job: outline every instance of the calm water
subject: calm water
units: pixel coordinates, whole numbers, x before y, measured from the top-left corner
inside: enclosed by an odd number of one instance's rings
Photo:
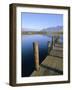
[[[22,47],[22,53],[21,51],[22,55],[21,53],[22,57],[22,77],[25,77],[30,76],[34,69],[34,60],[33,47],[33,42],[38,42],[39,44],[39,57],[40,63],[43,61],[48,54],[48,41],[51,41],[52,39],[53,38],[43,35],[22,35],[21,39],[22,37],[21,41],[22,39],[21,43]],[[61,43],[63,40],[62,36],[60,40],[61,40]]]

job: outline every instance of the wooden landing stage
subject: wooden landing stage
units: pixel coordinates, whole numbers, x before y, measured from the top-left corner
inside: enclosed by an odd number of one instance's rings
[[[63,73],[63,45],[59,43],[56,43],[53,48],[50,52],[49,54],[43,61],[39,66],[40,66],[39,69],[40,70],[34,70],[34,72],[30,75],[33,76],[46,76],[51,75],[49,76],[54,75],[62,75]]]

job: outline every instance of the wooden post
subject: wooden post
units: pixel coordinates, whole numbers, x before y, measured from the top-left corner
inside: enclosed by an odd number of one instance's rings
[[[57,43],[59,38],[59,36],[56,37],[54,42]]]
[[[49,55],[51,48],[50,41],[48,41],[47,45],[48,43],[48,55]]]
[[[39,51],[38,46],[38,42],[34,42],[33,45],[34,52],[34,56],[35,68],[38,72],[39,69]]]
[[[52,48],[54,48],[54,44],[55,44],[54,40],[54,36],[52,36],[52,46],[51,44]]]

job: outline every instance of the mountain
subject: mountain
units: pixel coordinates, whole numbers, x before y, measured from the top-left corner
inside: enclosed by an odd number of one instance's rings
[[[44,31],[43,32],[45,31],[52,32],[59,32],[63,31],[63,26],[55,26],[57,27],[52,27],[43,29],[40,31]]]
[[[57,27],[53,27],[41,29],[36,29],[26,28],[22,28],[22,31],[27,31],[34,32],[32,31],[36,32],[35,31],[39,32],[37,31],[44,32],[63,32],[63,26],[55,26]]]

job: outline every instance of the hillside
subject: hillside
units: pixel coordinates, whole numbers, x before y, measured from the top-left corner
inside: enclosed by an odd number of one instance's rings
[[[35,30],[37,29],[26,28],[22,28],[22,31],[29,32],[27,31],[31,32],[35,32],[33,31],[38,32],[38,31],[41,32],[63,32],[63,26],[57,26],[55,27],[46,28],[39,30],[41,29],[37,30],[39,29]]]
[[[45,31],[50,32],[62,32],[63,30],[63,26],[55,26],[57,27],[52,27],[43,29],[40,31],[44,31],[47,32]]]

